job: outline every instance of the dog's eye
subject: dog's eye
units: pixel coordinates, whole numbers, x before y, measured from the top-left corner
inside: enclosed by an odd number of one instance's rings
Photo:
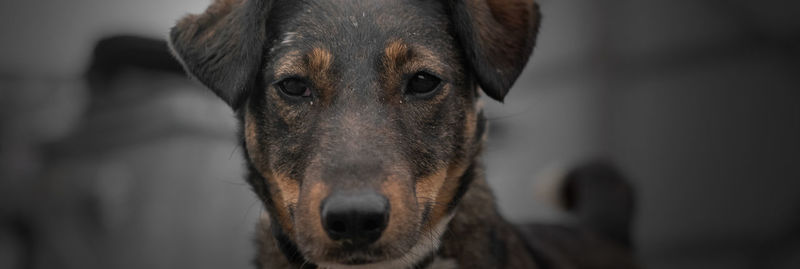
[[[288,78],[280,81],[276,84],[280,91],[287,95],[291,96],[300,97],[311,97],[311,90],[306,81],[300,79],[294,78]]]
[[[441,79],[433,75],[426,72],[420,72],[413,75],[408,82],[407,88],[407,92],[411,94],[420,95],[426,95],[432,93],[438,89],[441,83]]]

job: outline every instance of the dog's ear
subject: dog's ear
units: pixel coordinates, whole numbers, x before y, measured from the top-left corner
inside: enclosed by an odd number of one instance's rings
[[[540,21],[539,6],[532,0],[449,0],[455,30],[465,50],[469,61],[481,87],[487,95],[498,101],[502,101],[528,61],[535,43]]]
[[[253,87],[259,70],[266,37],[265,26],[267,16],[271,4],[269,0],[215,0],[202,15],[188,15],[177,22],[170,32],[169,39],[170,47],[174,54],[181,62],[188,73],[213,91],[233,108],[237,109],[243,100],[247,90]]]

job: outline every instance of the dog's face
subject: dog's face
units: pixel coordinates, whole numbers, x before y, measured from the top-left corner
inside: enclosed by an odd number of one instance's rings
[[[304,1],[225,0],[214,3],[204,15],[186,17],[171,31],[172,48],[190,73],[213,90],[236,110],[242,122],[242,135],[251,174],[249,180],[268,210],[276,234],[288,248],[296,248],[306,260],[327,267],[368,264],[395,267],[408,267],[436,250],[439,238],[470,181],[463,179],[479,149],[484,127],[476,103],[478,84],[492,97],[501,100],[527,60],[538,23],[538,13],[534,3],[526,1],[404,1],[400,0],[362,1]]]
[[[292,7],[276,5],[272,23],[279,34],[267,52],[259,91],[253,93],[244,105],[244,126],[247,150],[256,170],[269,184],[275,204],[276,218],[307,258],[319,263],[368,263],[400,258],[417,244],[426,244],[436,226],[447,218],[446,208],[456,187],[457,180],[469,164],[465,158],[472,149],[476,127],[475,92],[464,68],[466,63],[452,36],[447,32],[448,22],[440,3],[382,3],[377,1],[341,2],[334,3],[294,3]],[[397,24],[400,20],[414,23]]]

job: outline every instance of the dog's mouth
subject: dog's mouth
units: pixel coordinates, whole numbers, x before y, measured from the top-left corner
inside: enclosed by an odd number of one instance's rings
[[[392,245],[379,245],[358,249],[336,248],[327,250],[324,257],[320,257],[314,262],[321,268],[331,268],[335,269],[339,268],[348,269],[377,268],[408,268],[422,259],[434,251],[434,248],[417,249],[413,247],[409,249],[400,246]]]
[[[351,249],[340,249],[337,251],[330,251],[328,254],[328,263],[351,266],[358,265],[365,265],[379,263],[391,258],[380,248],[374,248],[373,247],[366,249],[361,249],[357,250]]]
[[[346,260],[341,264],[348,265],[362,265],[374,263],[376,262],[375,260],[363,258],[351,258],[353,259]]]

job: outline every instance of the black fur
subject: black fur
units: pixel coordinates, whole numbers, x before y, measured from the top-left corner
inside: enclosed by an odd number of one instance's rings
[[[180,21],[170,32],[171,47],[190,74],[208,87],[231,106],[236,109],[240,106],[246,93],[254,88],[261,63],[266,31],[266,20],[272,1],[244,1],[243,7],[231,7],[216,3],[209,8],[210,13],[202,14],[197,21],[190,17]],[[226,12],[226,8],[233,8],[231,12]]]
[[[528,4],[524,1],[449,1],[453,24],[462,45],[465,49],[467,57],[482,88],[489,97],[502,102],[528,61],[535,44],[541,18],[537,3]],[[512,21],[519,20],[519,22],[505,22],[503,16],[509,16],[505,14],[499,14],[487,4],[493,2],[497,2],[501,5],[509,5],[511,9],[521,12],[521,18],[507,18]],[[489,28],[478,28],[478,24],[485,25]]]

